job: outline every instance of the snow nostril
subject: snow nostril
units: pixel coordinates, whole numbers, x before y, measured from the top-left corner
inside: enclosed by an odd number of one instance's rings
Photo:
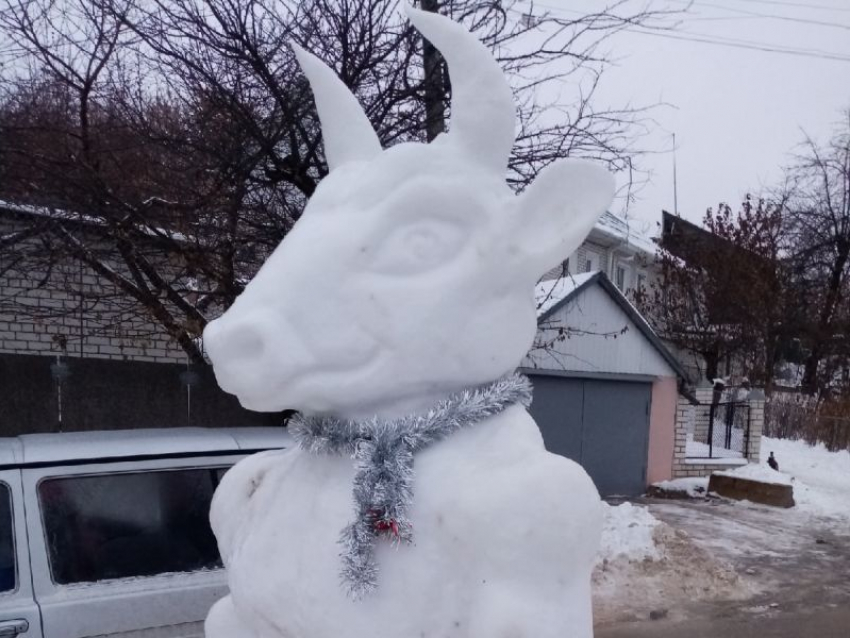
[[[223,353],[225,358],[233,361],[242,361],[251,359],[255,359],[261,356],[265,348],[265,342],[260,332],[253,327],[247,326],[238,326],[221,335]]]
[[[260,330],[255,326],[248,324],[242,324],[222,325],[217,321],[209,324],[204,334],[208,353],[214,365],[220,369],[248,362],[255,363],[265,350],[265,340]]]

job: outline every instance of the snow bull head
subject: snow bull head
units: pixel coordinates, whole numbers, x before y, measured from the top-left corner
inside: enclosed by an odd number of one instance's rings
[[[290,409],[352,417],[376,414],[391,416],[424,408],[451,391],[493,380],[515,368],[532,344],[537,322],[532,288],[540,275],[563,260],[580,244],[612,199],[613,179],[603,168],[578,160],[562,160],[548,166],[522,195],[516,196],[505,183],[507,163],[515,138],[515,109],[511,89],[485,45],[445,16],[406,9],[415,27],[441,51],[449,67],[453,96],[450,132],[429,144],[403,143],[384,150],[358,101],[336,75],[316,57],[295,46],[296,55],[313,91],[322,127],[330,174],[322,181],[297,224],[226,313],[208,325],[203,338],[221,388],[236,395],[245,407],[263,412]]]

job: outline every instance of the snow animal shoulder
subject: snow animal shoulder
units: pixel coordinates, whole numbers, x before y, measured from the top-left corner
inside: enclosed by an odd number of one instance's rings
[[[530,347],[536,330],[534,282],[576,248],[611,201],[614,181],[606,171],[585,161],[565,160],[552,164],[517,198],[504,182],[514,136],[515,112],[511,90],[487,49],[460,26],[441,16],[407,9],[416,27],[442,52],[450,70],[453,91],[452,130],[432,144],[401,144],[384,151],[362,109],[338,77],[312,54],[295,50],[314,91],[330,173],[322,182],[298,222],[230,309],[205,329],[204,341],[220,385],[253,410],[274,411],[286,408],[363,423],[423,413],[450,394],[491,383],[514,369]],[[590,576],[602,526],[599,496],[585,471],[573,461],[546,452],[539,429],[521,404],[515,404],[416,453],[411,519],[414,544],[379,543],[376,552],[380,569],[377,590],[360,601],[349,598],[340,582],[339,533],[353,517],[352,489],[357,471],[355,459],[297,449],[251,457],[228,472],[215,495],[211,518],[227,571],[231,594],[213,607],[206,623],[206,638],[380,638],[525,636],[591,638]]]

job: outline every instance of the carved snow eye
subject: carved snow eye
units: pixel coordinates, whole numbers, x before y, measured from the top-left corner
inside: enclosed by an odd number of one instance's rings
[[[398,275],[409,275],[427,272],[450,262],[459,254],[465,242],[466,234],[465,227],[443,219],[429,218],[431,219],[417,220],[390,231],[377,248],[375,259],[370,269],[383,274]]]

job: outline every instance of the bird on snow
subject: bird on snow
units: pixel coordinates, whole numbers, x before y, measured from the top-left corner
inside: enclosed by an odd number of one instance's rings
[[[774,456],[774,452],[770,452],[769,457],[767,461],[768,465],[775,471],[779,471],[779,465],[777,461]]]

